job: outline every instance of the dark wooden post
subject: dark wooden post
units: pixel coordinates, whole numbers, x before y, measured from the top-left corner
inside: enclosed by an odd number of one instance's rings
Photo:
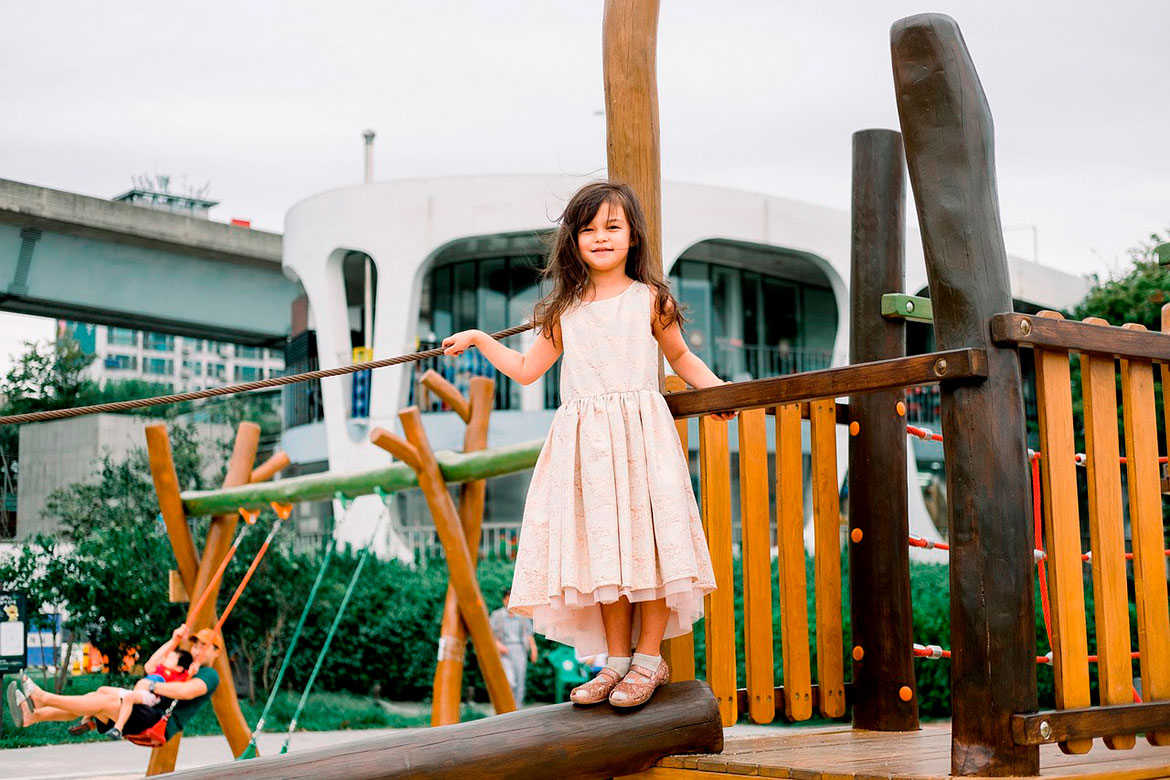
[[[918,711],[911,646],[913,642],[909,574],[905,420],[895,410],[904,393],[899,390],[851,397],[849,405],[850,421],[859,428],[849,443],[850,601],[853,648],[852,716],[854,728],[884,731],[917,730]],[[881,317],[881,295],[904,291],[904,166],[900,133],[873,128],[853,134],[850,360],[852,364],[905,356],[905,320]],[[903,688],[912,694],[903,699]]]
[[[909,172],[918,212],[933,305],[935,333],[939,348],[974,347],[987,350],[987,379],[979,384],[942,383],[942,423],[949,503],[952,672],[952,773],[959,775],[1034,775],[1039,771],[1038,747],[1014,745],[1010,727],[1011,715],[1037,710],[1030,494],[1019,361],[1014,349],[998,349],[989,337],[989,317],[1011,310],[1012,304],[995,180],[992,119],[985,95],[956,22],[947,16],[930,14],[909,17],[894,24],[891,35],[895,89]]]

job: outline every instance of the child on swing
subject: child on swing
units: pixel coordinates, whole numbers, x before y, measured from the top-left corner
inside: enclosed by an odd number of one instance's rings
[[[112,727],[106,731],[106,737],[113,740],[123,739],[123,731],[132,714],[137,703],[151,708],[169,705],[170,700],[160,696],[152,691],[152,683],[171,682],[183,682],[198,671],[199,665],[188,651],[175,648],[169,651],[160,662],[157,657],[162,653],[157,652],[144,664],[145,676],[136,682],[133,690],[120,689],[121,699],[118,716]]]
[[[685,344],[680,308],[646,250],[646,220],[634,192],[627,185],[602,181],[584,186],[566,206],[545,271],[553,287],[534,312],[538,335],[525,354],[508,348],[477,329],[456,333],[443,341],[446,354],[457,355],[474,345],[502,373],[526,386],[544,374],[562,354],[561,401],[533,473],[523,517],[510,604],[512,612],[533,618],[535,630],[553,640],[575,646],[578,658],[607,652],[608,660],[596,677],[570,692],[573,703],[588,705],[608,700],[615,708],[643,705],[670,676],[660,650],[663,639],[685,634],[704,613],[704,596],[716,587],[688,469],[673,418],[659,390],[659,347],[676,373],[696,389],[724,384]]]

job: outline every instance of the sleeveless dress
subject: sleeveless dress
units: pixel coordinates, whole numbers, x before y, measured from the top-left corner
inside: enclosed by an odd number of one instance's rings
[[[652,288],[635,281],[617,296],[577,305],[560,318],[564,360],[561,369],[561,406],[556,412],[533,473],[523,515],[510,603],[511,611],[533,618],[535,631],[555,641],[575,647],[579,658],[607,651],[599,604],[615,602],[623,594],[633,603],[664,598],[671,612],[664,638],[685,634],[704,613],[703,596],[715,589],[714,576],[685,457],[673,419],[658,388],[658,346],[651,331]],[[636,609],[632,635],[636,642],[639,628]]]

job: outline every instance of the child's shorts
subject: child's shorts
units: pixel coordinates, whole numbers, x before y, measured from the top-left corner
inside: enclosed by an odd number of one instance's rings
[[[158,705],[161,700],[159,696],[146,690],[139,691],[142,704],[148,707],[154,707]],[[120,688],[117,689],[120,702],[126,695],[132,692],[130,689]]]

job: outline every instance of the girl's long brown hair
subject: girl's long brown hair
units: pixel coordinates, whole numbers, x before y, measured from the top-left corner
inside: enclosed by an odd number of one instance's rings
[[[552,281],[552,290],[536,305],[534,319],[538,330],[553,338],[553,327],[564,313],[583,298],[589,283],[588,267],[578,250],[578,233],[592,221],[603,205],[621,205],[629,225],[631,242],[626,261],[625,272],[627,276],[652,288],[655,300],[653,313],[659,318],[662,328],[684,322],[683,308],[672,295],[667,283],[646,250],[647,222],[640,204],[632,188],[622,182],[598,181],[586,185],[574,194],[558,219],[559,225],[542,276]]]

